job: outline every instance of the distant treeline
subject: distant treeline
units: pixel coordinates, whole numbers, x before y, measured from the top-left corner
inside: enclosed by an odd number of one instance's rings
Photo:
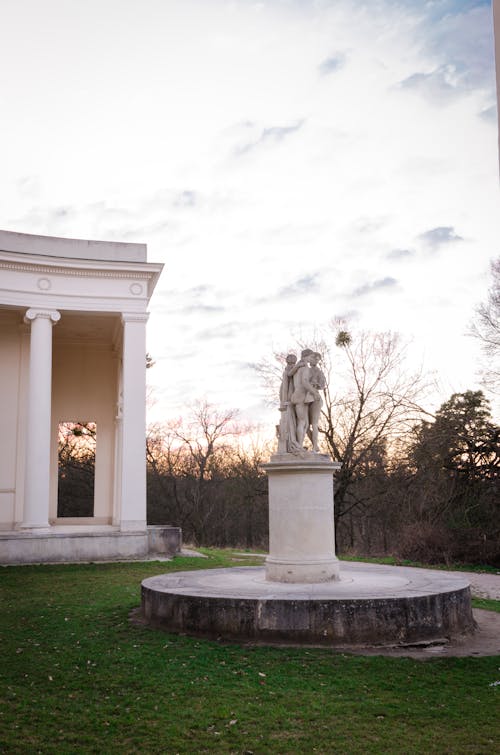
[[[337,549],[340,554],[367,555],[389,555],[432,563],[487,563],[500,566],[500,428],[491,422],[486,400],[480,391],[453,395],[438,411],[433,421],[422,421],[410,429],[404,445],[401,441],[389,451],[387,443],[381,438],[354,468],[340,471],[336,480],[336,523]],[[182,527],[184,540],[199,545],[266,549],[268,544],[268,498],[267,479],[259,465],[269,458],[269,447],[242,448],[235,439],[209,437],[216,425],[227,428],[220,415],[204,407],[199,429],[207,431],[205,443],[199,439],[195,447],[187,432],[179,427],[155,428],[148,438],[148,518],[151,524],[171,523]]]
[[[338,554],[389,555],[432,563],[466,562],[500,564],[500,428],[492,420],[488,401],[481,391],[456,392],[433,415],[424,409],[429,381],[421,374],[412,374],[405,368],[404,348],[397,335],[389,333],[361,334],[354,339],[346,331],[338,331],[334,371],[331,352],[323,340],[311,345],[323,355],[322,368],[329,382],[324,393],[320,430],[323,450],[343,465],[335,478],[335,522]],[[261,464],[269,459],[275,444],[253,440],[249,429],[238,424],[237,411],[223,411],[200,402],[182,420],[150,426],[147,438],[147,494],[149,523],[181,526],[185,542],[200,545],[267,549],[268,541],[268,488]],[[91,443],[96,427],[77,425],[74,437],[70,429],[60,435],[60,516],[88,516],[92,493],[94,454]],[[276,370],[268,363],[261,367],[262,377],[276,397],[282,368]]]

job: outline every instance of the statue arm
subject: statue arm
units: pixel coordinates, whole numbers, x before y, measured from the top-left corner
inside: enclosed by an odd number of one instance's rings
[[[288,377],[292,377],[298,370],[298,369],[306,364],[304,360],[300,360],[293,365],[293,366],[285,368],[285,372]]]
[[[309,376],[307,373],[303,375],[303,384],[307,391],[308,390],[315,396],[316,400],[320,399],[320,395],[318,390],[310,381]]]

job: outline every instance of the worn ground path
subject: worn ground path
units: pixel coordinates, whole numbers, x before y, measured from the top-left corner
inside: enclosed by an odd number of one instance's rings
[[[497,574],[487,573],[482,574],[471,572],[459,572],[469,580],[473,597],[500,600],[500,569]]]

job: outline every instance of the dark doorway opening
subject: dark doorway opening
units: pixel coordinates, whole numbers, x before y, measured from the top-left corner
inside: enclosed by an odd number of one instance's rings
[[[96,444],[96,422],[63,422],[59,424],[58,447],[58,500],[57,517],[93,517],[94,510],[95,466]]]

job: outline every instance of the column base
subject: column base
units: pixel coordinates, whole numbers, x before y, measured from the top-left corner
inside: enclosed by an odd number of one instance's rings
[[[313,559],[289,560],[272,557],[268,557],[265,562],[266,581],[270,581],[286,583],[317,583],[335,581],[340,579],[339,562],[337,558]]]
[[[120,523],[120,531],[127,532],[147,532],[147,525],[146,520],[122,520]]]
[[[28,530],[47,531],[47,532],[51,531],[51,527],[48,521],[47,522],[41,523],[24,522],[18,525],[17,524],[17,529],[22,530]]]

